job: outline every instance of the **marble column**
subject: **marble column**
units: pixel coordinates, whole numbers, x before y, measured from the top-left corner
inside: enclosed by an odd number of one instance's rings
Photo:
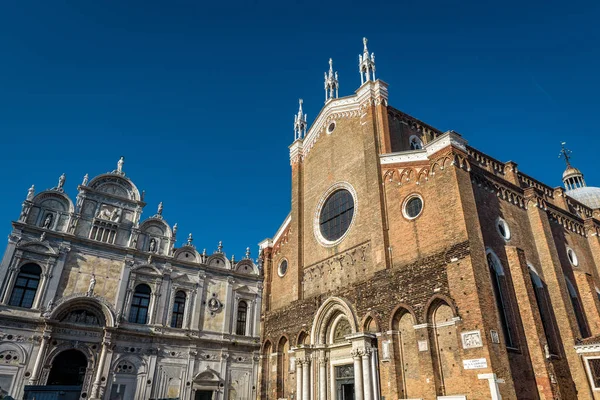
[[[303,362],[304,361],[297,357],[296,362],[296,397],[294,397],[298,400],[302,400],[302,382],[303,366]]]
[[[305,360],[304,361],[303,369],[302,396],[302,400],[311,400],[310,397],[310,389],[311,391],[310,382],[310,368],[311,364],[310,357],[307,356]]]
[[[371,348],[366,348],[361,351],[362,365],[363,378],[364,392],[364,400],[372,400],[373,396],[372,382],[371,367],[370,368]]]
[[[361,357],[360,353],[358,349],[354,349],[351,354],[352,354],[354,367],[354,374],[355,396],[355,400],[363,400],[363,377],[361,363]]]
[[[38,383],[40,372],[42,368],[45,355],[48,344],[51,337],[49,332],[43,332],[42,338],[36,359],[35,363],[29,383],[31,385],[37,385]]]
[[[324,355],[319,358],[319,400],[327,400],[327,360]]]
[[[110,345],[110,334],[106,333],[103,341],[100,355],[98,363],[96,367],[96,375],[94,380],[91,394],[90,399],[92,400],[100,398],[99,392],[102,380],[108,349]]]

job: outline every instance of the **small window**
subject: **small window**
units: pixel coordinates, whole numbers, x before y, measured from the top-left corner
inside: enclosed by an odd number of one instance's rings
[[[567,249],[567,255],[572,266],[577,267],[579,263],[578,262],[578,258],[574,250],[569,247]]]
[[[288,266],[288,261],[285,259],[281,261],[278,268],[278,274],[281,278],[282,277],[286,274]]]
[[[501,218],[498,218],[496,222],[496,227],[499,234],[503,239],[507,241],[510,240],[511,236],[511,232],[509,227],[505,220]]]
[[[182,328],[183,326],[185,307],[186,300],[186,296],[185,292],[181,291],[177,291],[174,301],[173,305],[173,309],[171,321],[171,327],[176,328]]]
[[[132,304],[130,309],[129,322],[139,324],[146,324],[148,319],[148,313],[149,309],[150,301],[151,290],[149,286],[145,284],[141,284],[136,287],[135,292],[132,299]]]
[[[590,377],[593,389],[600,389],[600,358],[589,358],[591,359],[587,359],[588,367],[589,367]]]
[[[328,134],[332,133],[334,130],[336,126],[336,123],[335,122],[331,122],[328,126],[327,131]]]
[[[421,197],[417,195],[412,195],[406,200],[403,208],[403,212],[404,216],[408,219],[414,219],[418,217],[421,213],[423,209],[423,201]]]
[[[244,336],[246,333],[246,327],[248,304],[244,301],[240,301],[238,304],[237,318],[236,327],[236,335]]]
[[[9,302],[9,305],[19,307],[28,308],[32,308],[35,297],[40,280],[41,269],[38,265],[31,263],[22,266],[15,282]]]

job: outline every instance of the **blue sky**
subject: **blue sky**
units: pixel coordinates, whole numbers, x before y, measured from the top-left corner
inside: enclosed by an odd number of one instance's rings
[[[599,143],[595,118],[599,109],[600,31],[597,27],[599,2],[509,1],[501,2],[461,1],[361,2],[259,1],[237,2],[167,1],[44,1],[4,0],[0,11],[0,163],[4,179],[0,207],[1,228],[7,235],[31,183],[39,190],[55,186],[60,173],[67,173],[66,190],[73,198],[85,172],[93,176],[114,169],[120,155],[126,158],[124,170],[147,196],[146,218],[155,213],[158,202],[164,201],[164,217],[172,224],[179,222],[179,245],[192,231],[197,247],[213,252],[221,239],[226,253],[240,259],[248,245],[256,257],[256,243],[274,233],[289,211],[290,189],[289,145],[293,139],[293,117],[301,96],[311,123],[323,104],[323,77],[330,56],[340,77],[340,96],[352,94],[361,83],[356,60],[362,49],[361,37],[368,36],[370,50],[376,52],[377,76],[390,84],[390,104],[442,130],[456,129],[474,146],[503,161],[515,160],[524,172],[552,186],[559,186],[564,164],[557,157],[563,139],[574,152],[573,164],[584,171],[588,184],[600,186],[600,173],[594,164]]]

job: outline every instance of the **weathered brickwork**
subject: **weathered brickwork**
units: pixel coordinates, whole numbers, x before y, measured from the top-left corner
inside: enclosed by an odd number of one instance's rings
[[[501,162],[470,146],[457,132],[438,130],[387,105],[387,84],[364,78],[370,62],[366,51],[361,58],[362,84],[353,96],[329,99],[308,131],[300,109],[296,122],[296,140],[290,147],[292,178],[291,213],[274,237],[261,243],[264,278],[264,297],[262,317],[262,364],[258,394],[261,399],[332,400],[353,397],[360,400],[398,399],[600,399],[600,361],[594,362],[600,351],[600,211],[577,200],[571,189],[552,188],[520,172],[515,162]],[[323,214],[323,205],[344,189],[353,200],[351,206],[338,204],[339,215]],[[347,211],[352,217],[341,233],[330,240],[322,237],[332,220],[343,225]],[[580,172],[569,165],[564,176],[583,184]]]

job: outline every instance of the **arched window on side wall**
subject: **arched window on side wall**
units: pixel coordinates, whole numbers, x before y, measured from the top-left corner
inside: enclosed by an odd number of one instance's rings
[[[151,290],[149,286],[145,284],[141,284],[136,287],[133,297],[129,315],[129,322],[139,324],[146,324],[148,319],[148,313],[149,309],[150,301]]]
[[[246,335],[246,326],[248,306],[246,302],[242,300],[238,304],[237,316],[236,327],[236,335]]]
[[[29,262],[21,267],[18,275],[12,290],[11,296],[8,305],[26,308],[32,308],[39,284],[42,270],[38,265]]]
[[[568,290],[578,326],[582,338],[586,338],[591,336],[583,311],[580,301],[578,297],[577,291],[572,283],[566,275],[565,278]]]
[[[508,283],[501,263],[497,256],[489,249],[487,252],[487,260],[489,268],[496,305],[499,313],[500,321],[505,341],[505,345],[510,348],[517,348],[516,331],[514,326],[508,286]]]
[[[176,328],[182,328],[183,326],[185,307],[186,299],[186,295],[184,291],[177,291],[175,297],[173,305],[172,315],[171,322],[171,327]]]
[[[548,346],[548,350],[550,354],[557,355],[561,354],[558,340],[559,337],[554,315],[550,301],[549,293],[546,285],[533,266],[528,265],[529,273],[533,284],[534,292],[546,339]]]

